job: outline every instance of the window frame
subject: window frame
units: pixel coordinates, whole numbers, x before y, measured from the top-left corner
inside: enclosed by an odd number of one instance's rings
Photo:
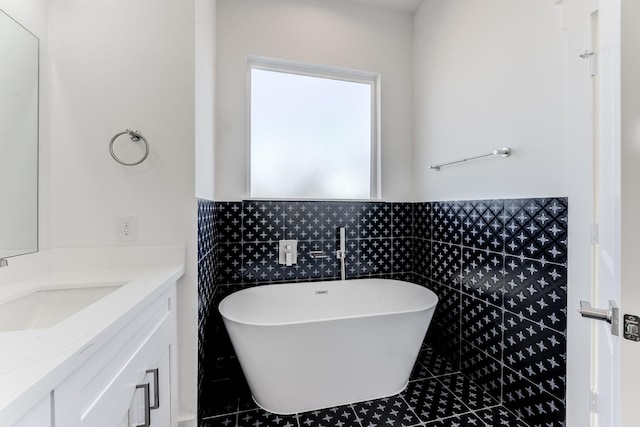
[[[274,198],[253,196],[251,192],[251,147],[252,143],[251,126],[252,70],[254,69],[292,74],[366,84],[371,85],[371,135],[370,186],[368,199],[349,199],[333,198],[321,199],[310,197],[295,197],[277,198],[277,200],[325,200],[329,201],[352,200],[362,200],[366,201],[381,200],[381,147],[380,134],[381,98],[380,93],[381,77],[380,73],[345,68],[256,56],[249,56],[247,60],[246,132],[246,171],[247,177],[246,192],[249,200],[274,200]]]

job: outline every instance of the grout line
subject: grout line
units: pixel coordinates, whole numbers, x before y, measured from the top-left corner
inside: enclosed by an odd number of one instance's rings
[[[352,403],[348,405],[351,409],[356,418],[356,422],[357,421],[359,426],[362,427],[364,427],[361,420],[356,411],[354,405],[353,407],[353,403]],[[301,427],[300,425],[299,427]]]
[[[418,424],[415,425],[419,426],[423,426],[427,423],[424,421],[419,417],[417,413],[414,409],[412,405],[409,404],[402,394],[401,392],[399,395],[398,395],[413,414],[416,418],[418,420]]]

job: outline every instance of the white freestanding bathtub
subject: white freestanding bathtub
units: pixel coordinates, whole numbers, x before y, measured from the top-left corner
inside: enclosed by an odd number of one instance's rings
[[[378,279],[362,279],[342,281],[264,285],[241,290],[226,297],[218,306],[227,330],[256,403],[268,411],[278,414],[290,414],[390,396],[398,393],[405,388],[438,300],[434,292],[415,284],[396,280]]]

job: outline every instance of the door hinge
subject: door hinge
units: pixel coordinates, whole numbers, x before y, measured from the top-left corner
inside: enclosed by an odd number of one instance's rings
[[[599,232],[599,228],[598,223],[593,223],[591,227],[591,241],[592,245],[596,245],[598,244]]]
[[[597,403],[598,401],[598,396],[597,392],[591,391],[590,394],[590,411],[593,413],[598,413]]]

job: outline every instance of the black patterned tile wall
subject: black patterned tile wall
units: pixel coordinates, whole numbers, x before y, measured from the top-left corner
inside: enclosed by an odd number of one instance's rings
[[[217,271],[217,261],[216,252],[217,248],[215,202],[198,198],[198,240],[197,244],[198,258],[197,266],[198,270],[198,356],[199,363],[198,368],[198,395],[202,395],[201,387],[206,381],[206,373],[204,368],[207,364],[209,357],[207,350],[212,344],[215,337],[209,333],[211,329],[208,322],[216,316],[210,311],[214,309],[213,300]]]
[[[562,198],[432,202],[415,204],[414,209],[414,275],[416,282],[431,288],[441,299],[426,341],[435,350],[445,355],[476,383],[532,426],[563,426],[565,417],[567,266],[567,198]]]
[[[411,274],[413,270],[413,203],[355,202],[273,201],[246,201],[242,202],[218,202],[216,206],[217,214],[219,277],[218,284],[255,284],[276,283],[292,281],[301,282],[316,280],[335,280],[340,278],[340,267],[335,255],[339,238],[339,228],[345,227],[347,251],[346,268],[348,277],[390,277]],[[298,240],[298,261],[294,266],[286,267],[277,263],[277,242],[283,239]],[[309,251],[319,251],[326,252],[328,258],[312,259],[309,255]]]
[[[347,248],[346,270],[348,278],[387,277],[414,282],[433,289],[441,298],[425,341],[433,351],[445,356],[455,371],[462,371],[480,387],[480,396],[503,404],[531,426],[563,426],[565,401],[567,262],[567,198],[550,198],[405,203],[292,201],[199,202],[200,378],[200,416],[222,415],[234,410],[255,410],[250,395],[216,308],[223,297],[243,287],[274,283],[340,279],[340,267],[335,256],[341,226],[346,228]],[[298,239],[299,262],[289,268],[277,263],[277,246],[280,239]],[[496,417],[506,419],[512,417],[495,408],[477,412],[476,416],[488,423]],[[421,399],[419,390],[409,389],[404,393],[405,399]],[[309,251],[324,251],[329,258],[311,259]],[[448,389],[467,387],[459,377]],[[455,399],[450,399],[444,408],[457,405]]]

